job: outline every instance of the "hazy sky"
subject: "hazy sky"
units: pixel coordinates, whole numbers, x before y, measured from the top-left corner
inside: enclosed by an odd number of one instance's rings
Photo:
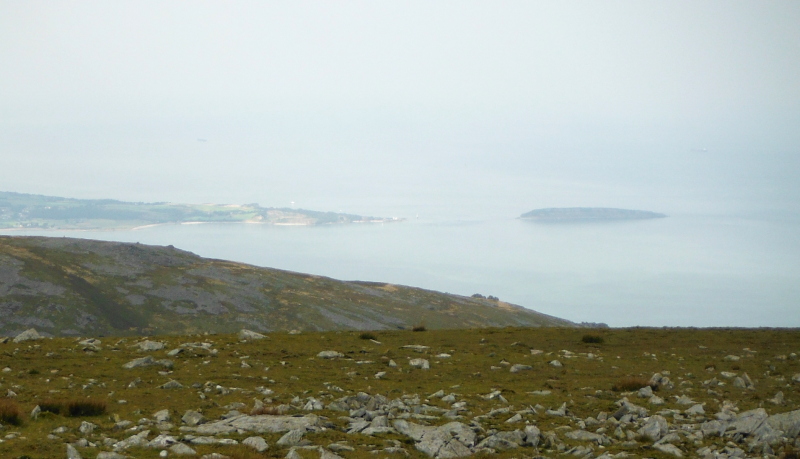
[[[431,193],[479,176],[518,185],[534,181],[562,191],[551,204],[590,203],[600,187],[623,202],[644,188],[684,198],[704,187],[737,201],[745,198],[737,183],[761,198],[796,200],[800,136],[800,3],[793,1],[423,2],[372,2],[118,1],[74,2],[0,1],[0,189],[66,196],[152,200],[260,202],[265,205],[285,205],[291,198],[325,206],[324,195],[365,193],[391,196],[415,186]]]

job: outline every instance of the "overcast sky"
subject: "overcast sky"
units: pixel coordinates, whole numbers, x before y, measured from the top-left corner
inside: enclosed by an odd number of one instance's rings
[[[320,193],[315,184],[343,187],[361,178],[395,174],[407,182],[420,170],[440,171],[456,166],[523,181],[532,178],[520,172],[537,167],[562,181],[595,179],[609,183],[647,184],[680,176],[749,184],[770,196],[795,191],[800,133],[800,3],[793,1],[672,1],[472,2],[466,1],[226,2],[118,1],[0,1],[0,189],[81,197],[169,200],[230,200],[282,204],[277,188],[242,185],[270,171],[270,180],[284,189],[293,185]],[[379,183],[364,178],[366,193]],[[191,189],[190,182],[220,180]]]

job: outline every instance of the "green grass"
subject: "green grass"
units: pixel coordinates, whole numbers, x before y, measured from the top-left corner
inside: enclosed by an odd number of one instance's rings
[[[123,370],[121,365],[144,354],[130,347],[137,338],[102,338],[101,351],[86,354],[75,338],[56,338],[33,342],[0,344],[0,367],[12,370],[0,374],[3,388],[19,386],[17,398],[0,404],[0,423],[4,405],[19,416],[18,436],[0,443],[0,457],[64,458],[64,442],[81,439],[78,428],[85,417],[70,418],[64,408],[66,401],[106,401],[106,412],[89,420],[98,426],[88,440],[100,443],[103,435],[121,440],[131,434],[114,430],[116,419],[137,421],[161,409],[170,409],[176,429],[185,410],[201,410],[207,419],[215,420],[230,410],[225,406],[239,402],[247,406],[239,411],[250,413],[258,387],[273,389],[265,413],[298,398],[314,397],[326,402],[362,391],[394,398],[417,393],[422,401],[440,389],[467,402],[470,413],[463,422],[499,406],[497,401],[484,400],[482,396],[498,389],[515,410],[537,405],[555,409],[566,401],[570,412],[581,418],[617,411],[615,402],[624,396],[654,413],[662,409],[686,409],[674,403],[674,396],[684,394],[705,405],[710,417],[725,399],[736,402],[740,412],[762,406],[771,414],[800,408],[800,385],[790,383],[791,377],[800,371],[800,360],[788,356],[800,352],[800,332],[795,330],[741,329],[604,329],[602,347],[581,341],[586,329],[506,328],[500,329],[432,330],[417,334],[410,330],[380,331],[380,344],[361,338],[361,332],[273,333],[265,340],[240,343],[236,335],[155,336],[167,345],[164,350],[150,353],[156,359],[168,358],[166,352],[185,342],[212,342],[218,355],[189,350],[172,359],[176,363],[171,373],[161,375],[157,367]],[[341,411],[316,411],[336,427],[306,436],[316,445],[346,440],[357,452],[341,454],[348,458],[377,457],[367,452],[367,445],[387,446],[396,439],[415,457],[422,457],[403,435],[390,434],[373,437],[345,434]],[[634,394],[655,372],[668,373],[676,388],[658,392],[667,404],[652,408]],[[284,457],[288,450],[274,445],[282,434],[264,434],[271,450],[260,456],[245,449],[213,445],[196,446],[199,455],[215,452],[242,457]],[[737,389],[729,383],[715,388],[712,395],[702,383],[724,371],[746,372],[755,382],[755,391]],[[544,432],[569,424],[569,420],[543,414],[526,417]],[[484,420],[484,429],[513,430],[525,424],[506,425],[502,416]],[[331,349],[344,353],[345,359],[317,360],[316,353]],[[628,451],[638,457],[668,457],[644,446]],[[408,358],[428,358],[431,370],[410,369]],[[158,450],[129,450],[132,457],[157,459]],[[535,450],[528,448],[496,455],[502,457],[536,456]],[[782,390],[788,403],[781,407],[764,402]],[[513,374],[503,363],[532,365],[533,370]],[[58,442],[46,437],[60,425],[69,429]],[[173,378],[184,385],[183,389],[166,390],[158,387]],[[26,415],[37,405],[49,413],[31,421]],[[423,353],[401,347],[412,343],[430,347]],[[638,383],[610,390],[626,378],[638,379]],[[444,408],[450,406],[438,399],[428,399],[427,404]],[[218,385],[238,389],[223,394],[213,389]],[[743,356],[737,363],[724,360],[729,353]],[[565,366],[554,368],[548,362],[558,358]],[[606,450],[614,454],[624,450],[616,444]],[[85,450],[84,457],[95,457],[97,450]],[[530,392],[547,389],[550,395],[535,395]],[[385,379],[373,378],[378,371],[386,371]],[[135,388],[127,386],[138,377],[141,381]],[[575,357],[566,358],[561,350],[573,352]],[[230,436],[241,441],[252,434]],[[387,366],[390,359],[398,363],[397,369]],[[530,349],[543,350],[543,354],[532,355]],[[721,447],[728,440],[712,439]],[[301,453],[318,458],[316,451]],[[450,359],[435,357],[448,352]],[[564,439],[568,445],[583,444]],[[549,457],[556,453],[540,452]]]

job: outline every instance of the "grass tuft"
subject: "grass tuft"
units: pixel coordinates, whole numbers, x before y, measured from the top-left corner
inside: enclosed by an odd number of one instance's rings
[[[646,386],[650,386],[655,390],[651,385],[649,379],[641,377],[637,377],[629,376],[619,380],[612,386],[612,390],[616,392],[625,391],[631,391],[638,390]]]
[[[377,338],[378,337],[374,334],[370,332],[362,332],[359,336],[360,339],[367,340],[376,340]]]
[[[98,416],[106,413],[107,409],[107,404],[105,401],[94,399],[87,399],[83,400],[72,400],[64,403],[63,413],[70,417]]]
[[[55,414],[61,414],[63,407],[63,402],[56,401],[51,399],[48,399],[38,403],[39,408],[43,412],[47,412]]]
[[[425,325],[423,324],[417,324],[412,327],[412,331],[415,332],[422,332],[427,331],[427,329]]]
[[[590,334],[587,334],[582,337],[581,341],[584,343],[598,344],[602,344],[604,342],[604,338],[602,336]]]
[[[5,399],[0,399],[0,421],[3,423],[18,426],[22,424],[22,412],[18,405],[13,400]]]
[[[257,415],[281,415],[286,414],[287,410],[279,406],[263,406],[257,409],[253,409],[250,414],[254,416]]]

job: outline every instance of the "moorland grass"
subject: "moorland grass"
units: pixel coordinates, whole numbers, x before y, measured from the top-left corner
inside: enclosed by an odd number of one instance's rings
[[[151,418],[156,411],[168,408],[173,415],[172,423],[180,427],[180,417],[186,410],[199,410],[210,421],[229,413],[231,403],[246,404],[239,411],[249,413],[257,396],[264,404],[263,414],[275,414],[277,407],[313,396],[327,404],[336,399],[361,392],[393,399],[416,394],[423,400],[438,390],[453,393],[469,407],[464,421],[501,406],[483,396],[499,389],[514,411],[539,405],[552,410],[567,402],[569,411],[580,418],[615,412],[625,392],[646,386],[654,373],[668,374],[676,389],[659,394],[666,402],[660,409],[686,409],[675,402],[676,395],[685,394],[714,414],[725,400],[735,401],[740,412],[762,407],[772,414],[800,408],[800,384],[788,383],[800,370],[800,333],[796,330],[752,329],[603,329],[603,346],[582,341],[586,328],[498,328],[462,330],[428,330],[425,334],[404,330],[380,330],[380,342],[360,338],[361,331],[271,333],[268,340],[241,342],[235,334],[149,337],[167,344],[164,350],[146,353],[156,359],[172,359],[175,367],[169,370],[157,366],[125,370],[122,365],[144,355],[134,347],[137,337],[104,337],[98,351],[86,354],[76,338],[56,338],[27,343],[0,343],[0,368],[11,368],[0,376],[4,388],[20,386],[15,399],[3,402],[17,407],[20,437],[0,442],[0,457],[64,457],[64,443],[46,439],[52,430],[65,425],[69,430],[63,441],[76,441],[82,419],[69,417],[63,406],[68,401],[98,400],[106,402],[105,414],[91,419],[98,426],[88,441],[102,442],[102,435],[120,440],[131,434],[113,429],[117,421]],[[317,445],[346,440],[357,451],[343,454],[347,458],[376,457],[365,451],[368,445],[389,446],[396,440],[414,457],[423,457],[405,437],[397,434],[366,436],[344,434],[348,424],[339,411],[316,411],[334,427],[308,436]],[[702,383],[724,372],[748,373],[756,385],[747,391],[728,384],[709,390]],[[544,432],[571,426],[569,419],[539,413],[529,420]],[[222,445],[197,445],[198,457],[212,452],[247,459],[254,453]],[[524,424],[505,424],[507,417],[495,416],[481,421],[483,429],[511,430],[524,428]],[[167,352],[189,342],[209,342],[217,352],[187,347],[179,356],[167,356]],[[284,457],[288,450],[274,445],[282,434],[263,434],[270,447],[267,456]],[[157,459],[159,450],[132,449],[126,454],[143,459]],[[668,456],[644,447],[626,451],[634,455],[659,458]],[[411,368],[407,361],[418,357],[430,360],[430,371]],[[27,415],[37,404],[43,410],[61,413],[28,420]],[[535,455],[533,450],[500,452],[495,457],[505,458]],[[338,359],[320,359],[315,356],[322,350],[336,350],[346,356]],[[782,390],[787,403],[780,406],[764,402]],[[447,410],[451,405],[432,397],[423,403]],[[182,382],[184,389],[160,389],[170,379]],[[515,364],[531,365],[531,370],[511,374],[509,367]],[[628,378],[639,380],[618,392],[610,390]],[[617,445],[605,449],[614,455],[625,450]],[[548,365],[554,358],[564,363],[562,368]],[[421,353],[405,345],[428,346]],[[724,359],[732,353],[742,357],[735,362]],[[230,436],[240,442],[251,434]],[[721,449],[727,440],[713,439]],[[374,377],[377,372],[387,372],[381,380]],[[266,387],[273,392],[267,396],[260,394]],[[631,399],[634,403],[647,405],[642,399]],[[567,440],[568,447],[581,444]]]

